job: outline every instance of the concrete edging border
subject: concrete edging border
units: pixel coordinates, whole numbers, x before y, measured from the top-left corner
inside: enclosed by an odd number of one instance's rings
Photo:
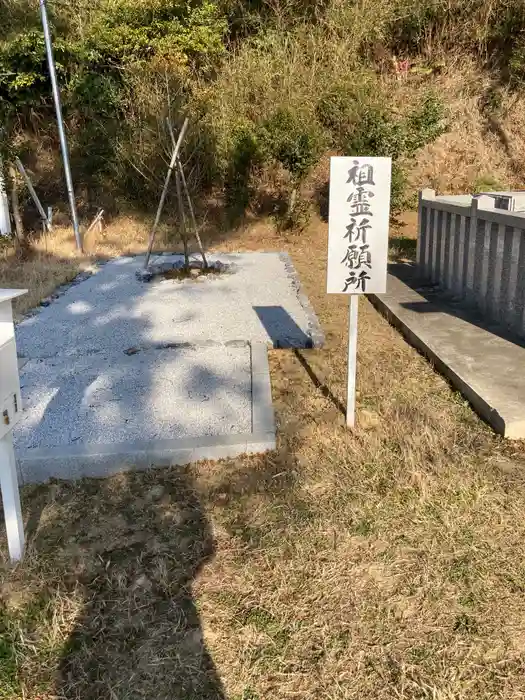
[[[71,480],[86,477],[106,477],[120,472],[186,464],[202,460],[215,460],[234,457],[244,454],[260,454],[276,448],[275,423],[266,343],[252,343],[251,348],[252,398],[251,402],[252,422],[252,432],[235,434],[140,441],[122,443],[73,445],[42,449],[28,449],[17,452],[17,464],[21,484],[44,482],[51,478],[62,478],[65,472]]]
[[[306,313],[308,320],[308,329],[311,340],[310,348],[322,348],[325,343],[325,336],[316,314],[307,296],[303,293],[301,283],[297,272],[294,266],[290,255],[286,252],[280,252],[279,257],[284,264],[288,276],[291,280],[301,305]]]

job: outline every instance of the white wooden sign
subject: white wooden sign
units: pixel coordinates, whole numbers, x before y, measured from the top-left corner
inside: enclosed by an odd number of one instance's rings
[[[343,157],[332,157],[330,171],[329,220],[327,293],[350,295],[349,339],[348,344],[347,425],[352,428],[355,424],[358,301],[360,295],[368,293],[378,294],[386,292],[391,181],[391,158]]]
[[[330,171],[329,223],[327,293],[365,294],[386,292],[391,176],[391,158],[332,157]]]

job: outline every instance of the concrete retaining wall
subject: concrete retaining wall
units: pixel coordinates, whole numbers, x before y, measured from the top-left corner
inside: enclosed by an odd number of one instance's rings
[[[446,289],[483,313],[486,318],[499,322],[518,335],[525,337],[525,212],[510,212],[494,209],[494,198],[484,195],[478,196],[436,197],[434,190],[427,189],[420,192],[417,251],[417,262],[424,277]]]

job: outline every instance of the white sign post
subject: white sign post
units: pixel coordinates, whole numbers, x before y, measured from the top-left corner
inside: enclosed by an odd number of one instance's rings
[[[24,547],[24,535],[20,501],[17,472],[12,436],[12,429],[20,419],[22,410],[17,357],[11,301],[15,298],[26,293],[27,290],[0,289],[0,483],[10,559],[14,562],[22,558]]]
[[[391,179],[391,158],[343,157],[332,157],[330,171],[328,261],[327,276],[327,294],[350,294],[349,342],[348,352],[347,425],[352,428],[355,423],[356,363],[358,306],[359,295],[386,293]]]

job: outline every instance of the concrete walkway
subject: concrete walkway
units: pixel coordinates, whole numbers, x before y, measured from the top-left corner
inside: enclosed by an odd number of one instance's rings
[[[15,328],[20,361],[24,416],[14,435],[22,482],[38,482],[53,477],[103,476],[119,470],[234,456],[247,452],[263,452],[276,446],[267,347],[308,347],[321,343],[321,331],[306,298],[301,293],[295,272],[287,255],[257,253],[219,256],[231,268],[227,274],[194,280],[156,279],[148,283],[138,280],[135,273],[144,265],[143,256],[119,258],[101,266],[93,276],[71,286]]]
[[[387,294],[371,297],[372,303],[406,336],[410,343],[428,357],[436,367],[471,403],[477,412],[499,433],[509,438],[525,438],[525,346],[496,325],[487,325],[483,320],[451,300],[447,301],[436,288],[425,286],[418,277],[415,266],[396,264],[389,267]]]

